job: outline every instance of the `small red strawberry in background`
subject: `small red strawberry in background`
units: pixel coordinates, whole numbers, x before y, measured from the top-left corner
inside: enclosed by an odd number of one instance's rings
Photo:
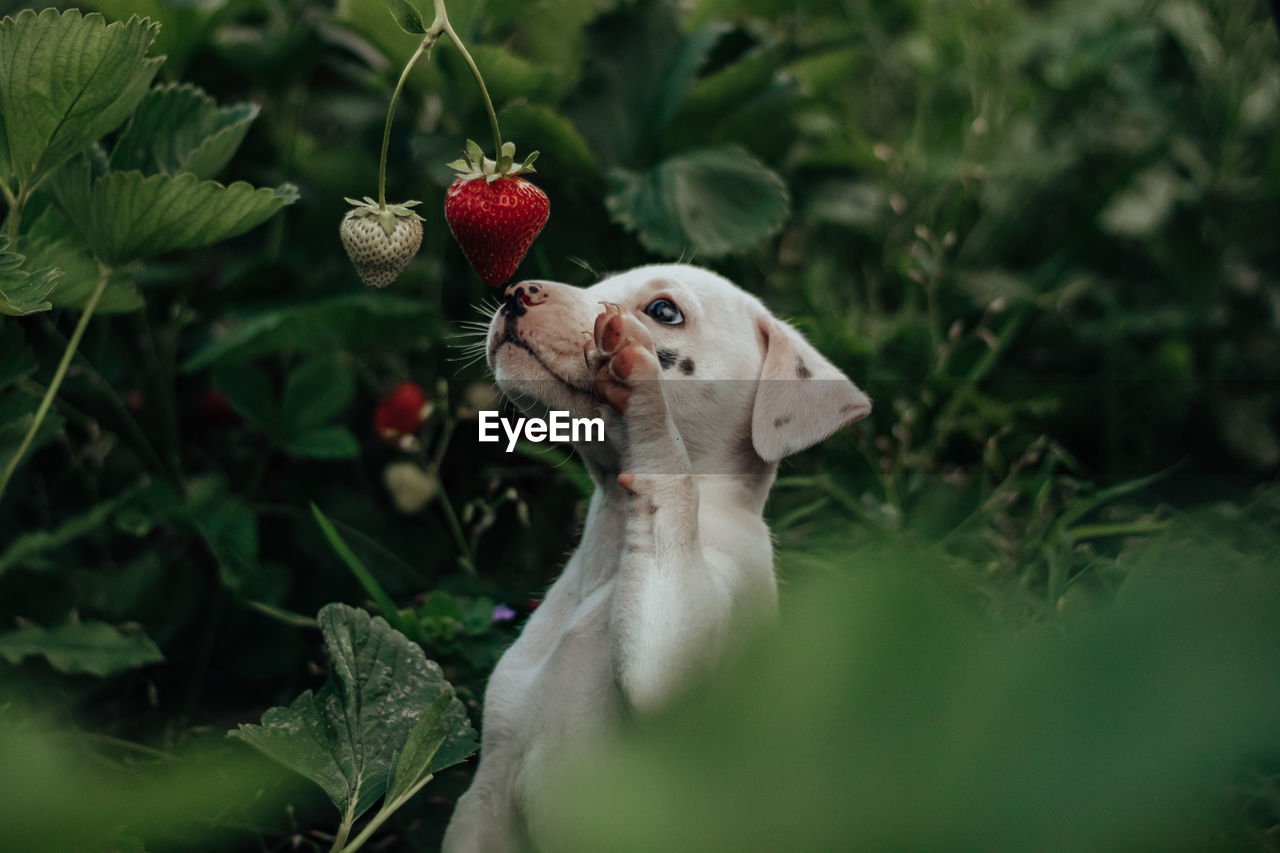
[[[490,286],[500,286],[510,279],[549,218],[549,200],[543,191],[518,175],[534,171],[532,164],[539,152],[533,152],[520,165],[514,162],[515,145],[509,142],[503,144],[497,161],[486,159],[478,144],[468,140],[465,157],[448,165],[461,174],[448,189],[445,205],[445,216],[453,234],[477,274]]]
[[[385,287],[395,280],[416,254],[422,239],[422,218],[411,209],[422,202],[410,201],[397,205],[380,205],[366,195],[363,201],[346,198],[353,206],[342,219],[340,233],[346,252],[365,284],[374,287]]]
[[[374,424],[379,437],[387,443],[410,450],[416,442],[416,433],[431,414],[433,406],[428,400],[422,387],[413,381],[406,381],[398,385],[382,397],[375,412]]]

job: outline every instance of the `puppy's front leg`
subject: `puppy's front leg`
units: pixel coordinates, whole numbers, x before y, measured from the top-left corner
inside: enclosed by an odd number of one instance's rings
[[[727,627],[731,598],[715,565],[723,556],[705,554],[699,539],[699,496],[688,455],[675,426],[663,392],[659,362],[648,330],[634,317],[610,305],[596,320],[594,338],[598,391],[623,417],[627,442],[623,472],[617,480],[630,494],[619,573],[612,611],[611,636],[614,671],[631,706],[647,710],[660,706],[701,664],[715,656]]]

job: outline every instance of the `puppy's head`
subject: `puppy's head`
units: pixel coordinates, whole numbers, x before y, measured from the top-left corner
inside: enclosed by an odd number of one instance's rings
[[[738,473],[745,455],[769,464],[809,447],[870,412],[870,399],[790,326],[772,316],[762,303],[717,274],[689,265],[653,265],[614,275],[585,290],[545,281],[526,281],[507,286],[504,303],[491,320],[488,339],[488,363],[501,390],[526,412],[540,415],[549,410],[565,410],[575,417],[597,417],[605,407],[595,388],[594,370],[583,354],[604,303],[616,304],[646,325],[653,339],[668,407],[696,470]]]

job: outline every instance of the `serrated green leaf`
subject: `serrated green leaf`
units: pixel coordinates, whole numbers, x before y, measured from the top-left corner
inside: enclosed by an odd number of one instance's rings
[[[43,657],[54,669],[67,674],[84,674],[106,677],[164,660],[164,656],[154,642],[143,633],[125,633],[107,623],[70,621],[52,629],[36,626],[26,627],[0,635],[0,656],[16,665],[31,657]]]
[[[68,200],[81,195],[77,187],[70,197],[64,193],[71,179],[61,180],[62,169],[55,189],[64,212],[80,227],[97,259],[111,267],[176,250],[208,245],[240,234],[267,220],[285,206],[297,200],[297,190],[289,184],[274,188],[255,188],[241,181],[225,186],[213,181],[201,181],[191,173],[144,176],[140,171],[110,172],[93,181],[84,209],[78,209]],[[73,179],[82,183],[82,173]]]
[[[306,690],[290,706],[272,708],[262,715],[262,725],[242,724],[232,735],[320,785],[340,812],[358,817],[387,792],[397,755],[404,753],[409,737],[424,713],[445,693],[450,697],[443,716],[447,737],[428,765],[429,773],[458,762],[475,750],[475,733],[467,720],[465,709],[441,674],[439,666],[427,660],[421,649],[380,618],[343,604],[330,604],[321,610],[318,619],[331,663],[331,676],[316,694]]]
[[[416,34],[423,34],[427,32],[427,27],[424,23],[420,13],[406,0],[386,0],[387,9],[399,27],[407,33]]]
[[[268,353],[327,352],[365,347],[401,348],[415,341],[426,342],[434,337],[434,311],[420,300],[410,300],[378,293],[358,293],[270,310],[234,321],[224,335],[201,348],[183,366],[184,372],[192,372],[228,359],[245,359]]]
[[[148,174],[160,173],[174,175],[180,172],[191,172],[202,180],[214,177],[227,163],[238,148],[259,111],[258,106],[246,103],[219,107],[214,99],[194,85],[169,84],[153,88],[141,102],[113,149],[110,158],[110,168],[117,171],[138,170]]]
[[[34,372],[38,366],[34,354],[27,345],[20,324],[5,322],[0,324],[0,389],[3,389],[18,380]]]
[[[605,200],[613,219],[638,234],[641,244],[654,253],[671,256],[690,251],[714,257],[747,248],[780,230],[790,207],[784,180],[762,163],[737,147],[718,147],[685,152],[669,158],[648,171],[637,173],[617,170],[609,176],[611,190]]]
[[[344,427],[329,426],[311,429],[287,436],[283,441],[283,448],[292,455],[300,457],[320,459],[349,459],[359,457],[360,445],[352,433]]]
[[[0,314],[20,316],[52,309],[52,303],[48,300],[60,275],[59,269],[43,268],[32,271],[22,268],[33,264],[27,264],[27,257],[8,251],[8,239],[0,236]]]
[[[136,492],[136,488],[101,503],[87,511],[64,521],[56,527],[46,530],[38,530],[23,534],[11,542],[0,555],[0,574],[17,567],[36,569],[46,569],[56,567],[49,557],[50,553],[67,545],[79,538],[101,529],[127,500]]]
[[[283,419],[287,430],[300,431],[322,425],[339,414],[350,404],[355,392],[355,380],[351,370],[343,364],[332,359],[316,358],[305,363],[290,374],[285,386],[282,405]]]
[[[0,174],[33,187],[43,176],[125,121],[142,99],[163,58],[146,56],[159,28],[153,22],[137,18],[109,24],[97,13],[84,16],[77,10],[45,9],[38,14],[28,9],[0,22]]]
[[[279,411],[275,403],[275,395],[269,378],[262,370],[247,364],[224,364],[215,369],[211,376],[214,387],[223,393],[234,410],[248,421],[270,431],[275,429],[279,422]]]
[[[30,265],[54,268],[62,272],[49,298],[55,308],[80,309],[85,307],[98,283],[99,269],[83,242],[56,208],[50,205],[38,218],[24,237],[24,246]],[[117,270],[112,273],[95,310],[95,315],[121,314],[138,310],[146,303],[128,270]]]

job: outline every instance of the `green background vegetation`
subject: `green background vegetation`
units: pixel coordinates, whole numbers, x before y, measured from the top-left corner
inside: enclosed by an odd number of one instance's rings
[[[682,257],[726,273],[794,322],[876,400],[869,420],[784,465],[768,508],[784,587],[784,627],[680,713],[601,759],[563,833],[563,850],[694,850],[1280,848],[1280,583],[1275,564],[1280,544],[1280,42],[1262,4],[1232,0],[920,0],[629,2],[621,0],[454,1],[449,17],[483,71],[508,140],[542,152],[535,181],[551,196],[551,220],[518,274],[586,285],[607,271]],[[466,362],[464,320],[483,320],[488,291],[467,266],[440,214],[453,160],[468,137],[487,142],[488,122],[474,82],[456,51],[443,42],[410,76],[391,139],[387,200],[421,199],[426,231],[418,258],[386,292],[362,287],[336,238],[346,196],[374,195],[386,100],[417,39],[399,31],[379,0],[98,1],[109,20],[147,14],[160,23],[157,82],[192,82],[226,105],[253,103],[218,120],[248,129],[219,180],[298,188],[298,201],[243,237],[118,267],[44,429],[0,506],[0,850],[325,850],[336,823],[320,790],[299,787],[223,734],[325,681],[316,611],[335,600],[382,613],[439,664],[475,717],[487,672],[560,566],[585,506],[581,469],[554,450],[509,456],[475,441],[474,408],[492,408],[483,364]],[[0,462],[50,379],[86,297],[87,270],[65,269],[48,312],[0,319]],[[392,850],[432,850],[470,771],[445,771],[382,829]],[[378,398],[403,380],[420,382],[436,407],[414,452],[385,445],[371,427]],[[36,197],[14,245],[32,270],[55,263],[47,247],[70,234]],[[415,512],[398,509],[383,479],[388,465],[414,462],[442,488]],[[351,572],[315,521],[314,501],[373,577]],[[514,622],[493,621],[498,602],[518,612]]]

